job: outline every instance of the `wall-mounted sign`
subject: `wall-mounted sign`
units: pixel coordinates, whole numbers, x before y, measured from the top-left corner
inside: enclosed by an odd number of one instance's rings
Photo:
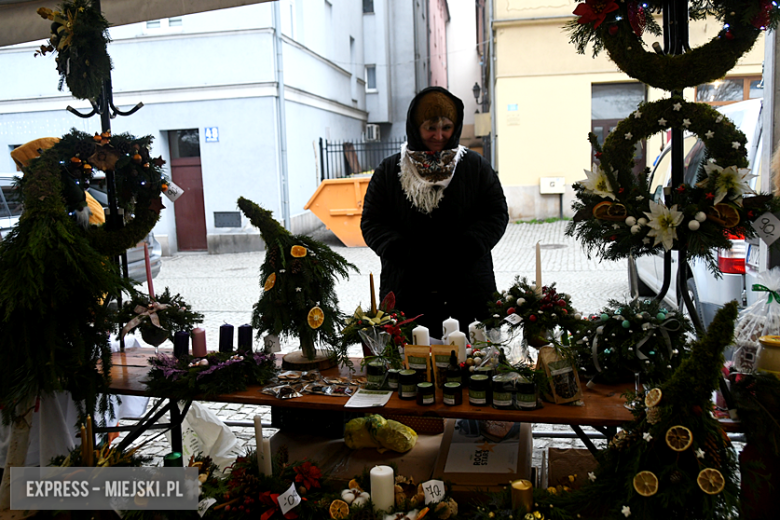
[[[219,132],[218,127],[205,127],[205,143],[215,142],[219,142]]]

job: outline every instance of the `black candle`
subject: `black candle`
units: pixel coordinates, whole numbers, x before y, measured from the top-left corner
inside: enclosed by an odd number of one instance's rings
[[[252,351],[253,339],[253,330],[252,326],[248,324],[245,324],[238,327],[238,351],[247,350]]]
[[[234,329],[233,325],[228,324],[224,324],[220,326],[219,345],[219,352],[233,352],[233,347]]]
[[[189,345],[190,333],[186,331],[179,331],[174,333],[174,350],[173,352],[175,357],[179,358],[183,355],[189,355]]]

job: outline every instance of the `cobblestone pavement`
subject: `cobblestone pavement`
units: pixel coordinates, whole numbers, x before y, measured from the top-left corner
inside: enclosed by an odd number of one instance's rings
[[[540,242],[544,284],[556,282],[557,289],[570,295],[574,307],[583,312],[597,312],[611,299],[624,299],[628,297],[626,261],[602,262],[595,258],[589,259],[585,251],[573,238],[565,236],[566,221],[540,224],[510,223],[506,233],[493,252],[498,290],[509,288],[517,275],[535,279],[535,243]],[[251,321],[252,306],[260,296],[259,268],[264,258],[264,252],[214,255],[202,254],[181,254],[164,258],[161,272],[153,282],[158,293],[168,286],[174,294],[178,292],[193,307],[206,316],[202,327],[206,329],[208,346],[213,349],[218,341],[218,327],[226,322],[237,326]],[[348,312],[369,301],[369,273],[380,274],[379,258],[368,248],[346,248],[332,233],[323,227],[311,234],[316,239],[325,243],[359,268],[359,273],[352,274],[348,281],[340,281],[336,287],[341,309]],[[234,404],[203,403],[224,421],[251,422],[255,415],[263,416],[263,423],[270,423],[270,409],[266,407]],[[539,465],[542,454],[549,447],[584,447],[579,440],[538,438],[534,442],[534,465]],[[144,446],[142,452],[153,457],[153,463],[161,464],[162,456],[171,449],[163,435]],[[243,447],[254,449],[254,432],[252,428],[233,426],[233,430]],[[572,432],[568,426],[535,424],[534,431]],[[296,349],[292,344],[283,344],[283,353]],[[264,427],[267,436],[274,431]]]

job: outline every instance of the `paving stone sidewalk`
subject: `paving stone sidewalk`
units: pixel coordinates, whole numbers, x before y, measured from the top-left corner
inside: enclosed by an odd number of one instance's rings
[[[597,312],[611,299],[628,299],[627,267],[625,261],[602,262],[595,258],[589,258],[583,249],[573,238],[565,236],[566,221],[539,224],[511,223],[493,253],[498,290],[509,288],[517,276],[535,279],[535,244],[540,242],[544,284],[555,283],[558,290],[570,295],[574,307],[583,312]],[[214,255],[202,254],[181,254],[164,258],[161,272],[153,282],[158,293],[168,286],[173,293],[180,293],[192,307],[205,315],[203,326],[206,330],[208,343],[213,349],[218,341],[218,327],[224,323],[238,325],[251,322],[252,307],[260,295],[259,269],[264,259],[264,252]],[[316,239],[325,243],[358,267],[359,273],[352,274],[348,280],[339,282],[336,287],[341,309],[348,312],[369,302],[369,273],[380,273],[380,259],[368,248],[346,248],[332,233],[323,227],[311,234]],[[270,423],[270,407],[217,403],[202,403],[225,422],[252,422],[254,415],[260,415],[265,423]],[[549,447],[584,447],[578,439],[536,438],[534,442],[534,465],[539,466],[543,452]],[[153,457],[152,464],[162,465],[162,456],[172,450],[164,435],[144,445],[142,452]],[[253,428],[233,426],[232,430],[239,440],[242,451],[255,445]],[[567,425],[534,424],[534,431],[572,432]],[[298,349],[293,344],[283,344],[283,353]],[[271,435],[274,431],[265,427],[265,435]]]

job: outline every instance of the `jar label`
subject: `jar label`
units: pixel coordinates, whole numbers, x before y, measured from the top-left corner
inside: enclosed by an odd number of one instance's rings
[[[485,405],[487,401],[486,400],[485,398],[472,397],[470,394],[469,400],[470,404],[475,405]]]
[[[401,385],[400,396],[401,397],[412,397],[416,396],[417,392],[416,391],[416,385]]]
[[[493,404],[497,406],[512,406],[512,393],[495,393],[494,391],[493,398]]]
[[[444,395],[443,401],[445,405],[454,405],[456,404],[454,395],[452,396]]]
[[[433,395],[429,395],[431,396],[423,396],[422,401],[423,404],[433,404],[435,401],[435,399]]]
[[[397,389],[398,387],[398,380],[396,379],[389,378],[387,382],[388,387],[391,389]]]
[[[384,375],[383,374],[373,375],[369,374],[368,376],[367,374],[367,381],[370,383],[376,383],[380,384],[382,383],[384,379]]]
[[[537,399],[535,394],[517,394],[516,398],[518,407],[523,408],[532,408],[536,407]]]

